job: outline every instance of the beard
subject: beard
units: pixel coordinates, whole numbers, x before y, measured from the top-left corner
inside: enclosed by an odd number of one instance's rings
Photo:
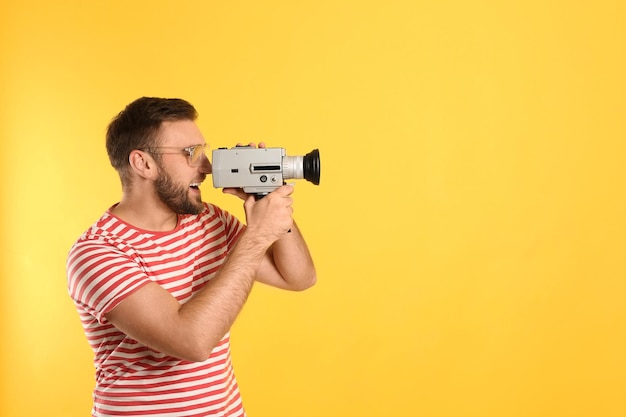
[[[179,185],[174,182],[171,176],[161,169],[157,178],[155,181],[155,189],[162,202],[173,211],[178,214],[191,214],[195,215],[199,214],[204,210],[204,206],[200,198],[193,200],[189,197],[189,188],[184,186]]]

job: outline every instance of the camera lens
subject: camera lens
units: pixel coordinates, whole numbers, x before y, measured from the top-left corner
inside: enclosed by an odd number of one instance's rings
[[[283,179],[301,179],[303,178],[311,182],[316,185],[319,185],[320,177],[320,161],[319,150],[315,149],[305,156],[284,156],[282,161],[283,175]]]
[[[319,185],[320,179],[320,169],[321,167],[319,151],[318,149],[314,149],[314,150],[307,154],[303,158],[303,168],[304,178],[309,181],[316,185]]]

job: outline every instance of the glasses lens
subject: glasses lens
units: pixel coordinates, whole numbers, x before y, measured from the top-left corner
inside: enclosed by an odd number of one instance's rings
[[[190,163],[191,166],[198,166],[200,163],[202,157],[205,153],[205,145],[198,145],[191,148]]]

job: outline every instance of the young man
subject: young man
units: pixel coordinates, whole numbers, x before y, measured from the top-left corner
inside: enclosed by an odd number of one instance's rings
[[[245,416],[230,358],[229,331],[256,281],[289,290],[305,290],[316,282],[315,268],[307,246],[292,217],[292,186],[286,184],[259,200],[235,188],[223,191],[243,198],[246,224],[214,205],[202,202],[199,186],[211,172],[211,165],[205,154],[207,144],[195,122],[198,113],[191,104],[183,100],[143,97],[129,104],[109,125],[105,142],[112,166],[118,171],[122,185],[122,200],[110,208],[71,248],[67,262],[68,288],[95,356],[96,378],[92,416]]]

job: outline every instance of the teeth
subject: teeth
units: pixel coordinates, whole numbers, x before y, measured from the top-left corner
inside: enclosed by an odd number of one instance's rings
[[[201,183],[192,183],[191,182],[190,187],[199,187]]]

